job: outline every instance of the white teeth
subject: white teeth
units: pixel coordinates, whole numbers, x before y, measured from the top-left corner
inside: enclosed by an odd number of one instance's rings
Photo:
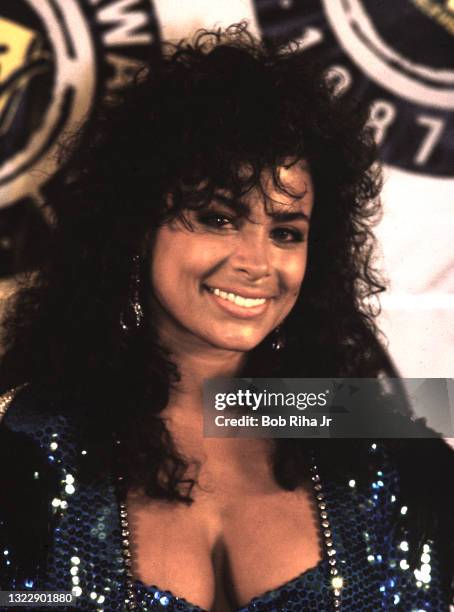
[[[221,298],[232,302],[240,306],[248,308],[257,306],[265,303],[267,299],[263,298],[254,299],[250,298],[246,298],[232,293],[228,293],[216,288],[210,289],[212,293]]]

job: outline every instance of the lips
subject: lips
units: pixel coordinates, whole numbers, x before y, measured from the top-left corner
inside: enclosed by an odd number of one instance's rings
[[[246,299],[271,299],[275,297],[275,294],[268,293],[262,290],[260,291],[252,291],[246,288],[240,288],[220,286],[211,286],[204,284],[204,288],[212,292],[214,291],[223,292],[227,294],[231,294],[236,295],[242,297]]]
[[[249,292],[245,295],[246,292],[235,292],[215,287],[211,287],[205,286],[205,290],[213,300],[224,312],[228,312],[229,314],[239,318],[252,318],[263,314],[268,307],[270,301],[269,297],[262,296],[252,297]]]
[[[263,304],[266,302],[266,298],[262,297],[258,298],[252,298],[241,295],[233,292],[229,292],[216,288],[210,288],[209,290],[215,295],[220,298],[231,302],[237,305],[248,308],[258,306]]]

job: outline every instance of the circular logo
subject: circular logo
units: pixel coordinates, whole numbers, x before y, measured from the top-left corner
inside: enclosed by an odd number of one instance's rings
[[[276,0],[270,3],[256,0],[258,17],[265,37],[284,42],[294,38],[299,40],[304,51],[326,65],[327,72],[333,80],[338,94],[351,95],[366,101],[370,107],[370,124],[381,147],[382,157],[386,163],[417,173],[448,177],[454,175],[454,2],[450,0],[408,0],[393,4],[371,0]]]
[[[107,91],[123,87],[149,55],[150,47],[154,47],[157,34],[150,3],[137,0],[112,0],[103,3],[93,0],[86,4],[77,0],[53,0],[47,3],[40,0],[5,0],[0,10],[0,137],[3,142],[0,170],[0,207],[8,205],[28,196],[42,201],[44,186],[58,169],[58,155],[59,139],[76,131],[89,116],[97,99]]]

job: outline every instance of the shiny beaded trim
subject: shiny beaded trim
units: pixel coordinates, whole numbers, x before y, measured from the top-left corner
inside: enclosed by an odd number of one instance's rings
[[[13,389],[12,391],[9,391],[0,397],[0,421],[2,417],[3,417],[7,410],[9,405],[11,402],[13,398],[15,393]]]
[[[323,540],[323,544],[330,568],[330,584],[333,594],[333,609],[337,612],[341,609],[341,594],[343,585],[343,581],[339,574],[337,564],[336,551],[333,547],[333,542],[331,529],[331,525],[328,514],[327,506],[318,467],[314,461],[310,469],[312,485],[314,490],[322,536]],[[138,609],[135,595],[134,584],[134,578],[132,572],[132,562],[129,537],[130,533],[126,503],[122,501],[119,503],[122,549],[126,578],[126,597],[125,602],[126,610],[130,611],[134,611]]]
[[[17,392],[26,386],[26,383],[10,390],[1,396],[0,397],[0,422],[8,410],[8,409]]]
[[[130,533],[129,528],[127,508],[125,503],[121,502],[119,506],[122,544],[122,551],[126,577],[126,593],[125,606],[128,611],[137,610],[137,605],[135,600],[134,585],[134,579],[132,573],[132,563],[129,537]]]
[[[314,461],[310,469],[312,482],[316,500],[324,548],[327,556],[330,569],[330,579],[333,596],[333,608],[338,612],[341,608],[341,596],[343,584],[342,578],[339,574],[337,563],[337,555],[336,551],[333,547],[333,543],[330,519],[329,518],[325,496],[318,468]]]

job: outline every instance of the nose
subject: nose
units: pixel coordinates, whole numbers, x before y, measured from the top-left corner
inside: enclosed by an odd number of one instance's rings
[[[249,280],[254,281],[271,275],[270,244],[268,239],[261,230],[254,232],[246,232],[242,235],[238,237],[234,251],[231,257],[231,263],[234,269]]]

